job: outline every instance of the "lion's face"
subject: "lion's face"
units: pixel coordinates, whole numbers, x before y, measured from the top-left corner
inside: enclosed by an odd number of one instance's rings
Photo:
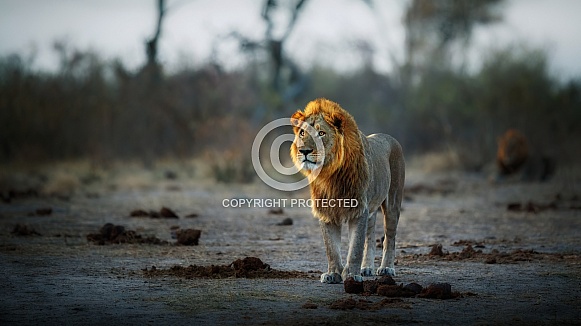
[[[327,166],[333,161],[333,157],[336,152],[335,147],[337,141],[338,133],[337,129],[329,124],[325,119],[322,113],[309,116],[297,117],[293,116],[294,119],[297,119],[294,130],[295,136],[291,149],[291,155],[294,163],[297,168],[306,173]],[[323,146],[317,147],[317,142]]]
[[[519,169],[528,158],[528,147],[526,137],[518,131],[514,129],[510,129],[500,137],[498,144],[497,160],[502,171],[506,173],[511,173]]]

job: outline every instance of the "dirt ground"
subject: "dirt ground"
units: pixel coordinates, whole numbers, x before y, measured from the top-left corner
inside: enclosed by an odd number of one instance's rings
[[[258,183],[250,185],[218,184],[173,173],[157,174],[143,182],[114,183],[120,178],[84,180],[70,192],[3,191],[0,209],[0,325],[55,324],[233,324],[265,325],[438,324],[467,325],[471,324],[552,325],[581,324],[581,179],[564,173],[546,183],[492,183],[484,175],[465,173],[428,174],[411,170],[406,181],[406,196],[398,229],[396,284],[416,283],[426,286],[433,283],[447,283],[462,296],[446,300],[415,297],[389,298],[376,295],[346,294],[343,285],[320,284],[318,277],[326,268],[326,258],[318,224],[307,208],[291,207],[289,203],[282,210],[266,208],[223,208],[223,200],[235,198],[307,198],[308,191],[288,193],[274,191]],[[94,244],[86,235],[97,234],[106,223],[122,226],[125,235],[119,243]],[[269,266],[257,274],[230,272],[232,262],[246,257],[256,257]],[[177,230],[200,229],[199,245],[175,245]],[[140,216],[130,217],[134,210],[159,212],[162,207],[170,208],[180,218]],[[198,268],[217,272],[211,275],[183,273]],[[377,240],[381,237],[381,221],[378,217]],[[136,235],[152,240],[132,242]],[[344,252],[347,246],[344,229]]]

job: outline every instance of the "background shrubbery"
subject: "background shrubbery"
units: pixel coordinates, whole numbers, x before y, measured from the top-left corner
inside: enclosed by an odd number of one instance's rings
[[[327,97],[338,102],[353,114],[364,132],[386,132],[398,137],[408,154],[452,149],[458,153],[465,167],[478,168],[494,159],[497,136],[510,127],[521,129],[537,149],[569,162],[577,158],[581,134],[581,84],[577,81],[560,82],[548,72],[546,55],[542,51],[523,48],[509,48],[488,54],[479,72],[470,72],[450,65],[430,66],[420,71],[413,82],[405,83],[391,75],[376,73],[369,65],[351,73],[340,73],[317,65],[305,72],[306,86],[296,99],[286,102],[269,85],[266,62],[252,62],[243,70],[225,71],[215,64],[179,69],[171,73],[164,73],[159,66],[152,72],[147,69],[130,71],[117,61],[103,61],[97,53],[76,50],[60,51],[61,65],[57,72],[32,71],[30,62],[17,55],[6,56],[0,59],[0,160],[4,162],[21,161],[48,161],[66,159],[87,158],[98,164],[119,159],[138,159],[149,165],[157,158],[175,157],[182,158],[206,155],[213,158],[222,155],[230,160],[249,159],[251,143],[257,130],[272,119],[287,116],[314,98]],[[226,167],[216,167],[218,174],[234,173]]]

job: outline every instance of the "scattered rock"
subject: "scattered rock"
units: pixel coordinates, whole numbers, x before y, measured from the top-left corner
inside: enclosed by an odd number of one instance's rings
[[[350,276],[344,283],[345,292],[351,294],[362,294],[366,296],[377,295],[392,298],[396,298],[417,297],[426,298],[447,299],[461,297],[460,293],[450,291],[452,286],[448,283],[437,283],[429,285],[426,289],[419,284],[414,282],[405,285],[401,284],[397,285],[391,276],[384,276],[380,278],[372,280],[366,280],[362,282],[357,282]],[[346,307],[351,307],[354,303],[351,301],[340,300],[334,303],[339,307],[344,307],[339,309],[353,309]],[[370,310],[370,307],[365,308]]]
[[[443,248],[441,244],[434,244],[431,249],[429,256],[444,256]]]
[[[385,275],[383,276],[377,280],[378,284],[383,285],[396,285],[396,283],[394,279],[390,276],[389,275]]]
[[[149,217],[150,215],[149,213],[145,211],[140,209],[135,209],[137,210],[133,210],[130,214],[131,217]]]
[[[176,230],[177,241],[177,245],[182,245],[187,246],[198,245],[198,242],[201,235],[201,230],[193,229],[184,229],[182,230]]]
[[[200,215],[196,213],[192,213],[187,215],[186,214],[185,218],[196,218]]]
[[[173,211],[170,209],[166,207],[162,207],[159,214],[160,214],[161,217],[168,218],[179,218],[177,214]]]
[[[363,291],[364,293],[369,295],[376,294],[379,283],[376,281],[378,280],[367,280],[363,282]]]
[[[176,180],[177,178],[177,173],[173,171],[169,170],[166,170],[164,174],[164,177],[169,180]]]
[[[417,283],[412,282],[404,286],[403,288],[408,291],[412,292],[417,295],[418,294],[423,290],[423,287]]]
[[[433,283],[435,284],[430,284],[427,288],[423,289],[421,293],[417,296],[421,298],[444,299],[448,299],[460,297],[460,294],[457,292],[452,292],[450,283]]]
[[[314,303],[310,302],[306,302],[308,303],[303,304],[301,308],[306,309],[317,309],[318,307],[318,305]]]
[[[469,244],[460,252],[459,257],[462,259],[466,259],[474,257],[477,253],[482,253],[482,251],[476,252],[470,244]]]
[[[16,224],[16,225],[11,233],[18,236],[40,236],[41,234],[39,233],[31,227],[28,226],[23,224]]]
[[[279,226],[289,226],[293,224],[293,220],[290,218],[286,218],[284,219],[279,223],[276,224]]]
[[[284,213],[283,209],[281,208],[272,208],[274,209],[270,209],[268,213],[271,214],[276,215],[280,215]]]
[[[521,212],[538,213],[547,210],[554,210],[558,209],[556,202],[552,202],[545,204],[536,203],[529,200],[526,204],[516,203],[511,203],[507,204],[507,211]]]
[[[131,217],[140,217],[161,218],[159,217],[168,218],[179,218],[177,214],[172,210],[166,207],[162,207],[159,212],[153,210],[147,211],[141,209],[137,209],[133,210],[130,214]]]
[[[350,293],[355,294],[362,293],[364,290],[364,282],[361,282],[357,281],[352,277],[348,277],[344,282],[344,289],[346,293]]]
[[[88,241],[98,245],[115,244],[129,243],[132,244],[151,244],[164,245],[169,243],[152,236],[148,237],[144,237],[132,230],[126,230],[124,226],[119,225],[115,225],[111,223],[107,223],[101,227],[99,233],[89,234],[86,237]]]

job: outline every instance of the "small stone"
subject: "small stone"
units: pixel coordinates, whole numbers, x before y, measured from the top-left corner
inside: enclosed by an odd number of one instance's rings
[[[350,293],[355,294],[362,293],[364,289],[363,286],[363,282],[359,282],[357,281],[352,277],[348,277],[344,282],[344,288],[346,293]]]

